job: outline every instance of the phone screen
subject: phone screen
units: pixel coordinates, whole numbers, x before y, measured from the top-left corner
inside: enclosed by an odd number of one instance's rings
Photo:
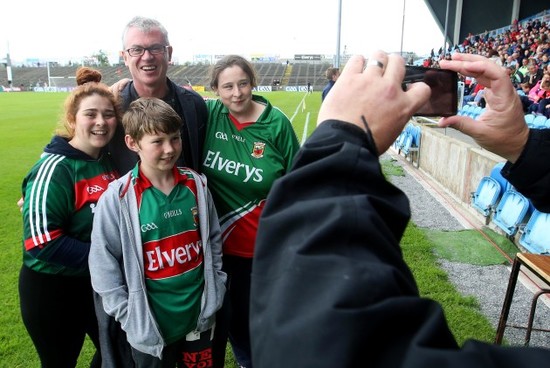
[[[458,77],[456,72],[448,70],[436,68],[427,68],[419,66],[415,66],[407,65],[405,77],[403,83],[403,89],[407,90],[409,84],[422,81],[428,85],[431,89],[431,96],[428,102],[419,109],[414,115],[417,116],[451,116],[457,114],[458,102]]]

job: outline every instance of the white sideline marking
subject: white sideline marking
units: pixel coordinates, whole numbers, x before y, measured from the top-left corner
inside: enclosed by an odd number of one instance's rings
[[[302,99],[297,106],[294,112],[294,113],[290,119],[291,124],[292,123],[294,119],[301,109],[303,111],[305,108],[305,97],[306,99],[308,93],[306,92],[303,97]],[[305,141],[307,138],[307,133],[309,121],[310,113],[309,111],[306,116],[306,119],[300,145],[303,145]]]
[[[307,133],[308,133],[308,129],[310,114],[310,112],[308,112],[306,116],[305,125],[304,123],[304,128],[302,136],[302,139],[300,145],[302,146],[305,142],[308,136]]]

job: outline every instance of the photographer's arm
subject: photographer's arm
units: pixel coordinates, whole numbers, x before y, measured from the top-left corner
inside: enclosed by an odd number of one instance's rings
[[[363,60],[356,57],[351,60],[321,108],[318,127],[299,152],[292,170],[276,182],[269,195],[260,223],[253,266],[251,297],[251,334],[253,361],[256,368],[305,367],[466,367],[528,367],[547,364],[550,352],[542,349],[507,349],[479,343],[467,343],[464,349],[459,349],[446,323],[442,309],[436,302],[419,297],[413,277],[402,257],[399,243],[410,214],[407,198],[401,191],[385,180],[378,162],[376,145],[381,152],[387,148],[413,112],[411,104],[418,107],[430,95],[424,90],[403,92],[400,87],[402,76],[391,76],[391,70],[403,71],[403,65],[391,65],[394,57],[377,54],[376,58],[387,66],[385,70],[371,65],[363,72]],[[381,90],[389,91],[396,99],[388,101]],[[369,122],[371,134],[369,139],[364,120]],[[388,73],[393,82],[384,81],[383,74]]]

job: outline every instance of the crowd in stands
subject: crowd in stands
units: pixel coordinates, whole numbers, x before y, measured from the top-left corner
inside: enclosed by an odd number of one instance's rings
[[[550,119],[550,24],[540,19],[531,19],[524,22],[514,21],[508,29],[497,35],[486,32],[480,35],[469,35],[459,44],[444,51],[441,48],[437,54],[432,50],[431,55],[423,61],[423,66],[430,67],[438,67],[439,61],[444,58],[449,59],[453,52],[459,52],[483,55],[489,58],[506,69],[520,96],[526,114],[543,115]],[[483,95],[485,87],[478,84],[474,78],[460,76],[465,86],[463,103],[485,107]]]

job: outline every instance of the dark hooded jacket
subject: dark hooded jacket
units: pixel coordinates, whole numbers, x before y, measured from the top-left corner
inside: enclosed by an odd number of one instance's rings
[[[163,100],[172,106],[177,113],[182,117],[183,123],[181,130],[182,142],[183,147],[181,156],[177,163],[179,167],[184,166],[200,172],[201,166],[200,164],[206,132],[207,116],[206,106],[203,97],[194,91],[186,89],[177,85],[167,78],[167,82],[169,86],[169,93]],[[109,144],[108,148],[115,166],[119,173],[123,175],[132,169],[138,160],[138,155],[134,152],[127,148],[124,138],[125,134],[122,124],[120,122],[113,138]],[[130,103],[139,98],[134,86],[134,82],[129,82],[121,93],[123,111],[126,111]]]

